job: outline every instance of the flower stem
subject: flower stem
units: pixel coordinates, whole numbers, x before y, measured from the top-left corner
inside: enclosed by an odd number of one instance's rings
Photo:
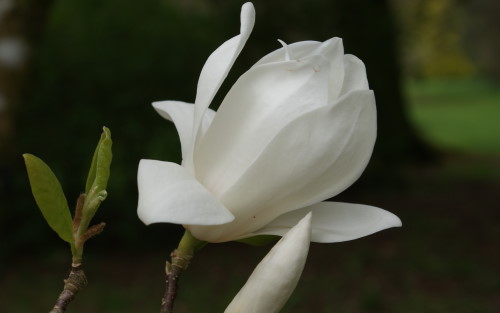
[[[193,256],[195,251],[203,247],[206,243],[195,238],[186,230],[177,248],[171,254],[171,262],[166,261],[166,289],[162,301],[160,313],[172,313],[175,299],[177,292],[178,280],[181,274],[188,266]]]
[[[88,283],[87,279],[84,272],[82,268],[82,263],[76,263],[78,264],[73,263],[70,273],[68,277],[64,282],[64,288],[57,300],[53,308],[49,313],[61,313],[65,312],[68,305],[74,298],[77,293],[85,287]]]

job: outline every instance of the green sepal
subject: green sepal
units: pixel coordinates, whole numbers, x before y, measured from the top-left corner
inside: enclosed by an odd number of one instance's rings
[[[243,243],[254,246],[262,246],[267,244],[280,238],[280,236],[274,235],[257,235],[257,236],[241,239],[235,241],[242,243]]]
[[[23,154],[27,170],[32,192],[36,202],[49,226],[64,240],[72,245],[74,244],[72,219],[68,204],[61,186],[57,178],[48,165],[36,156],[29,154]]]

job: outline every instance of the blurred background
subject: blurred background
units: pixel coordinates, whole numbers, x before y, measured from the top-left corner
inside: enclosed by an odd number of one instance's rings
[[[276,1],[254,0],[257,13],[254,31],[214,102],[216,107],[235,80],[261,57],[280,46],[276,38],[289,43],[302,40],[322,40],[342,36],[346,53],[355,54],[366,63],[370,86],[376,93],[379,123],[378,141],[371,163],[362,178],[346,192],[333,199],[383,207],[401,217],[404,228],[392,229],[355,241],[336,244],[312,244],[309,259],[299,286],[283,312],[455,312],[500,312],[499,188],[500,184],[500,2],[493,0],[312,0]],[[48,163],[61,181],[70,205],[82,191],[93,152],[103,125],[112,129],[114,157],[108,197],[94,220],[108,222],[104,233],[87,244],[85,261],[90,284],[70,306],[69,312],[157,312],[163,290],[163,263],[180,238],[182,226],[162,224],[145,227],[136,217],[137,192],[136,172],[139,159],[147,158],[180,162],[180,146],[175,128],[155,113],[150,102],[169,99],[193,102],[199,73],[208,55],[223,42],[238,33],[241,1],[217,0],[64,0],[0,0],[0,312],[48,312],[60,291],[69,266],[69,249],[46,225],[32,197],[21,154],[29,151]],[[183,278],[177,305],[178,312],[222,312],[271,245],[257,248],[234,243],[208,245],[198,255]]]

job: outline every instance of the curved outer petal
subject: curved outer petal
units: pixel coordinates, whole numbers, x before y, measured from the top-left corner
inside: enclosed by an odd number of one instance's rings
[[[138,174],[138,186],[139,190],[138,213],[139,218],[146,224],[161,222],[166,222],[180,224],[189,224],[212,225],[222,224],[232,221],[234,217],[219,201],[196,180],[192,176],[187,170],[179,165],[174,163],[151,160],[141,160],[139,165]]]
[[[301,62],[291,61],[261,65],[253,68],[244,74],[235,84],[225,98],[203,140],[199,142],[195,154],[196,177],[210,190],[217,196],[222,195],[248,168],[259,156],[265,147],[286,124],[309,111],[328,104],[328,61],[320,56],[314,56]]]
[[[188,149],[191,149],[193,145],[193,138],[192,130],[193,132],[194,113],[195,109],[193,104],[179,101],[161,101],[159,102],[154,102],[153,106],[158,113],[164,118],[174,123],[179,135],[181,144],[182,154],[184,158],[189,154]],[[200,130],[203,135],[210,125],[215,115],[215,111],[208,109],[204,115]]]
[[[193,135],[192,148],[186,151],[190,153],[185,157],[187,169],[194,170],[192,163],[192,153],[198,136],[203,136],[199,132],[201,122],[206,111],[214,97],[249,37],[254,25],[255,19],[255,11],[252,3],[248,2],[242,6],[241,13],[241,20],[240,35],[236,36],[225,42],[209,56],[201,72],[198,83],[195,104],[195,110],[193,128]]]
[[[316,111],[314,116],[308,117],[309,121],[303,121],[304,124],[312,124],[317,128],[321,128],[324,132],[323,136],[327,136],[331,139],[326,147],[330,151],[325,151],[322,159],[324,163],[309,162],[302,179],[297,178],[302,184],[292,192],[288,194],[282,192],[288,196],[273,203],[273,207],[289,207],[288,211],[314,204],[332,197],[344,191],[358,179],[366,167],[371,157],[376,139],[376,113],[375,100],[372,90],[363,90],[350,93],[342,98],[327,111]],[[318,167],[328,164],[328,166],[320,171]],[[273,154],[269,150],[268,159]],[[320,173],[317,177],[314,173]],[[319,149],[318,145],[314,149]],[[324,162],[330,160],[331,162]]]
[[[189,226],[189,229],[196,238],[212,242],[228,241],[243,237],[263,227],[281,214],[314,204],[336,195],[352,184],[360,175],[368,163],[376,137],[376,116],[374,99],[372,91],[354,91],[330,106],[322,107],[301,116],[284,127],[280,131],[255,159],[254,161],[223,194],[217,195],[220,200],[236,217],[233,222],[215,227]],[[232,156],[237,160],[246,156]],[[253,140],[245,140],[248,145],[252,144]],[[212,125],[216,124],[216,117]]]
[[[388,228],[402,226],[401,220],[394,214],[385,210],[375,207],[366,205],[334,202],[323,202],[301,209],[289,212],[279,217],[252,235],[283,235],[300,220],[310,212],[313,212],[312,227],[312,236],[311,241],[324,243],[333,242],[338,242],[351,240],[366,236]]]
[[[272,313],[279,312],[291,295],[297,284],[305,264],[309,247],[310,236],[311,232],[311,214],[308,214],[280,240],[258,265],[253,272],[246,283],[229,305],[224,313]]]

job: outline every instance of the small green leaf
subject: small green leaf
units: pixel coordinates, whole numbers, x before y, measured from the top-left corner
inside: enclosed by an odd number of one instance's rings
[[[64,194],[61,186],[58,180],[48,165],[34,155],[28,154],[23,154],[33,195],[37,204],[50,227],[64,240],[74,245],[72,220],[67,201]]]
[[[110,174],[110,167],[112,160],[112,143],[110,130],[103,126],[103,132],[96,148],[93,158],[86,184],[86,196],[82,213],[82,218],[80,227],[82,231],[86,229],[101,203],[106,198],[107,194],[106,188]]]
[[[85,194],[88,194],[95,180],[96,174],[97,161],[100,144],[102,140],[102,135],[101,138],[97,146],[93,155],[92,161],[89,172],[87,178],[85,192]]]
[[[257,235],[257,236],[241,239],[235,241],[239,242],[254,246],[262,246],[280,238],[280,236],[272,235]]]
[[[111,134],[109,129],[103,126],[103,131],[99,145],[99,150],[97,160],[96,175],[93,187],[98,187],[98,191],[106,190],[108,181],[110,174],[110,168],[112,160],[112,145]]]
[[[111,148],[112,144],[111,138],[111,134],[109,129],[103,126],[103,132],[98,143],[95,151],[93,157],[86,183],[86,194],[89,194],[92,188],[98,186],[99,191],[106,189],[110,173],[110,166],[112,159],[112,152]]]

